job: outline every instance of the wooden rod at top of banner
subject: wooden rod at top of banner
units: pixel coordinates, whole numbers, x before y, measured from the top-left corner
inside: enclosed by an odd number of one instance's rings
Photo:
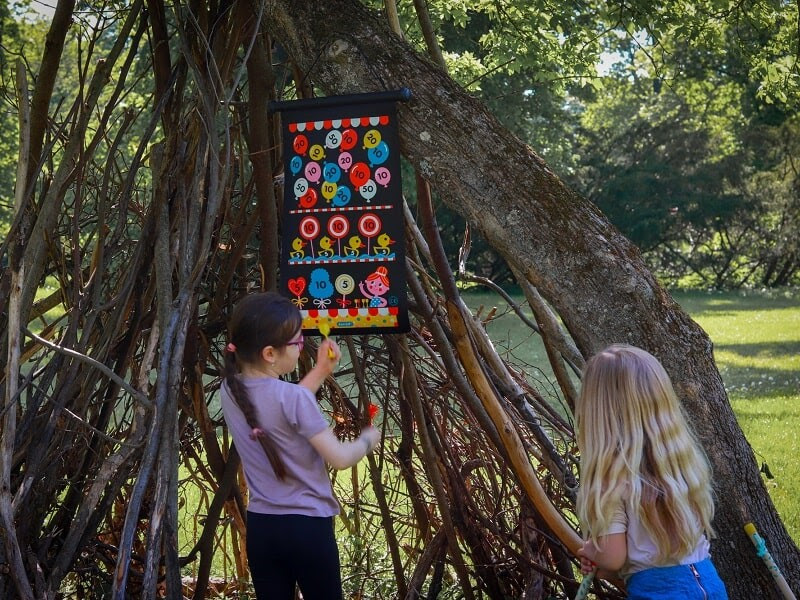
[[[409,101],[413,95],[409,88],[400,88],[402,89],[377,92],[323,97],[281,101],[271,101],[268,105],[268,112],[272,113],[287,110],[295,110],[313,108],[331,107],[364,103],[394,101]]]

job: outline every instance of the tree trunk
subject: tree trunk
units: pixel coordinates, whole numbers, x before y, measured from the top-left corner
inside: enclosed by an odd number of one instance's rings
[[[310,81],[330,95],[409,87],[415,97],[400,107],[402,152],[447,205],[464,216],[519,274],[533,284],[558,313],[585,357],[616,341],[630,343],[647,349],[663,362],[708,453],[714,469],[717,495],[716,538],[712,546],[714,559],[732,598],[780,598],[777,588],[743,530],[744,523],[754,522],[793,589],[800,587],[800,553],[786,531],[763,484],[753,453],[735,419],[713,357],[712,345],[704,331],[685,314],[656,281],[643,262],[638,250],[610,224],[595,206],[565,186],[533,150],[508,131],[476,100],[389,30],[382,20],[355,0],[277,0],[268,7],[271,30]]]

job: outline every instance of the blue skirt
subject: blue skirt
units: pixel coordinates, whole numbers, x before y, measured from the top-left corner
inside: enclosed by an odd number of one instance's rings
[[[631,575],[626,582],[628,594],[628,600],[674,600],[678,598],[682,600],[727,600],[728,596],[724,585],[710,559],[691,565],[682,565],[666,567],[656,567],[637,572]]]

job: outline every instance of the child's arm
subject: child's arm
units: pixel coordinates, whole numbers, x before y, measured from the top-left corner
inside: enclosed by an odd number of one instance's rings
[[[343,442],[338,439],[329,427],[308,440],[311,444],[327,463],[337,470],[346,469],[356,464],[377,446],[380,440],[380,432],[372,426],[367,426],[362,431],[360,436],[355,441]]]
[[[341,356],[341,352],[337,344],[330,339],[326,339],[321,342],[317,352],[317,358],[315,366],[300,380],[299,384],[307,388],[315,395],[324,381],[333,371]],[[333,358],[329,357],[328,353],[328,349],[332,350]]]
[[[626,532],[597,537],[597,546],[590,540],[586,541],[577,553],[581,560],[581,568],[584,573],[590,572],[593,566],[598,566],[598,577],[605,578],[613,577],[623,566],[627,558],[627,549]]]

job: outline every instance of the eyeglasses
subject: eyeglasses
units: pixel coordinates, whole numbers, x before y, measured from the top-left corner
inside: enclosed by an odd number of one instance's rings
[[[292,345],[296,345],[298,347],[298,351],[302,351],[302,350],[304,346],[304,337],[301,333],[299,339],[287,342],[286,345],[288,346]]]

